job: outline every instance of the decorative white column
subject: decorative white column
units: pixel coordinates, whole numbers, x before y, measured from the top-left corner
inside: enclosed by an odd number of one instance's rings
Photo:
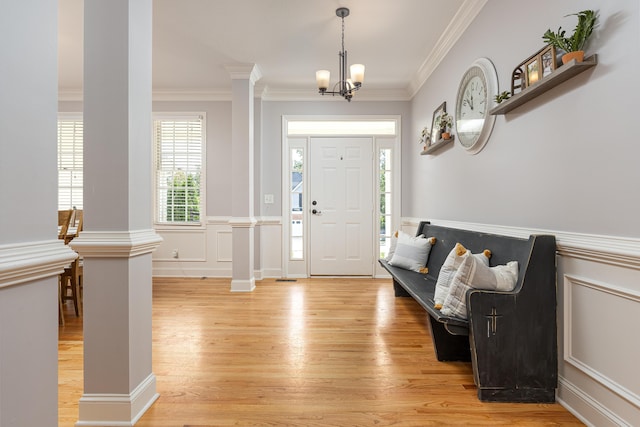
[[[75,426],[132,426],[158,397],[155,376],[152,371],[152,252],[162,241],[152,228],[152,141],[151,102],[152,0],[84,0],[84,232],[72,242],[72,247],[84,257],[84,392],[79,403],[79,420]]]
[[[232,218],[229,222],[232,228],[232,273],[231,292],[252,292],[255,288],[254,257],[254,236],[255,226],[257,222],[254,215],[254,84],[262,77],[258,68],[255,64],[235,64],[226,66],[232,80]]]
[[[58,318],[57,275],[77,256],[57,236],[57,182],[56,159],[57,87],[57,26],[58,4],[47,0],[0,2],[0,141],[0,426],[57,426],[58,348],[57,338]]]

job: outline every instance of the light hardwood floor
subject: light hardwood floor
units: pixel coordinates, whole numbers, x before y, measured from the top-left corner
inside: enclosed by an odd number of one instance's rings
[[[140,427],[168,427],[229,425],[296,426],[462,426],[575,426],[583,424],[558,404],[510,404],[481,402],[477,399],[470,364],[436,362],[424,312],[411,298],[394,298],[390,280],[352,279],[313,279],[294,282],[260,281],[253,293],[230,293],[230,280],[210,279],[154,279],[153,340],[153,368],[160,397],[136,425]],[[82,326],[68,303],[65,326],[59,329],[59,427],[73,426],[78,416],[78,402],[82,393]]]

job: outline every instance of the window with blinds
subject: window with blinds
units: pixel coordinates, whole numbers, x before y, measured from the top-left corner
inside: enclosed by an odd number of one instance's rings
[[[202,172],[204,144],[203,116],[183,116],[172,118],[154,118],[155,160],[156,222],[170,224],[199,224],[202,216],[202,203],[203,185]]]
[[[83,122],[81,117],[76,118],[62,118],[58,120],[57,156],[58,166],[58,209],[62,210],[74,208],[83,209]]]

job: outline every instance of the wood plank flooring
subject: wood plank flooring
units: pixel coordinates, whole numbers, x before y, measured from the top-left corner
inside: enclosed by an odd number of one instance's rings
[[[480,402],[477,398],[470,364],[436,362],[424,312],[411,298],[394,298],[390,280],[354,279],[307,279],[295,282],[261,281],[253,293],[230,293],[230,280],[214,279],[154,279],[153,340],[153,368],[160,397],[135,426],[141,427],[278,426],[573,426],[584,425],[559,404],[509,404]],[[78,402],[82,393],[82,324],[74,317],[70,303],[66,308],[67,324],[59,330],[59,427],[73,426],[78,417]]]

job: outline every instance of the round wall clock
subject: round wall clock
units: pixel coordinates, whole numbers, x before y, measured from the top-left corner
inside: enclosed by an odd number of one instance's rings
[[[472,63],[463,76],[460,82],[456,100],[455,123],[457,138],[461,145],[471,154],[475,154],[482,150],[489,138],[495,122],[496,116],[488,114],[498,92],[498,80],[495,68],[490,60],[486,58],[479,58]]]

